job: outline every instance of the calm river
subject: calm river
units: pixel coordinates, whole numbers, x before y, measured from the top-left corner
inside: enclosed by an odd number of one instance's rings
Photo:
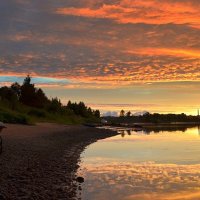
[[[163,131],[160,130],[147,132],[143,131],[136,132],[128,130],[123,131],[119,129],[119,135],[117,136],[101,140],[89,146],[82,155],[82,161],[80,173],[85,179],[85,181],[82,185],[81,198],[83,200],[107,200],[111,199],[116,200],[200,200],[200,136],[198,127],[176,130],[171,129]]]

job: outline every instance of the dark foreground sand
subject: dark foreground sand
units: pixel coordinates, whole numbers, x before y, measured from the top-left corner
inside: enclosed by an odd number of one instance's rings
[[[93,128],[81,126],[68,126],[52,124],[39,124],[35,126],[11,125],[6,125],[9,127],[1,133],[3,138],[4,146],[3,153],[0,157],[0,200],[4,199],[9,200],[33,200],[57,200],[64,199],[66,200],[77,199],[76,194],[77,187],[76,172],[79,167],[80,155],[86,146],[100,139],[115,135],[117,133],[106,130],[100,130]]]

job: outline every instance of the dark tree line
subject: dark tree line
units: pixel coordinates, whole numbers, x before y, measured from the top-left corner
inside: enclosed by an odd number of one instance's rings
[[[74,103],[73,104],[70,100],[67,105],[67,109],[68,107],[71,111],[72,109],[74,113],[81,116],[86,117],[91,116],[89,115],[93,115],[98,118],[100,117],[100,111],[98,110],[93,110],[89,107],[88,107],[83,103],[85,102]]]
[[[58,113],[66,113],[66,112],[70,113],[70,112],[82,117],[95,117],[100,118],[100,114],[99,110],[92,110],[91,108],[86,106],[83,102],[77,103],[72,103],[70,100],[67,105],[62,105],[61,101],[56,97],[56,98],[49,99],[41,88],[36,88],[34,84],[31,83],[31,77],[27,76],[24,80],[23,84],[21,86],[18,82],[14,83],[9,87],[5,86],[0,88],[0,100],[7,103],[11,108],[14,111],[19,104],[38,109],[43,109],[49,112]]]
[[[145,114],[140,116],[136,116],[132,115],[130,111],[126,113],[124,110],[121,110],[119,117],[106,117],[107,120],[112,122],[115,123],[164,123],[183,122],[200,122],[200,116],[195,116],[189,115],[189,116],[183,113],[181,114],[162,114],[156,113],[150,114],[152,113],[145,113]]]

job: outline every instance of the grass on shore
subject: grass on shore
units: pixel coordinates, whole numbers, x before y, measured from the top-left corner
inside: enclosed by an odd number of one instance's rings
[[[80,124],[88,122],[97,122],[97,120],[94,116],[94,118],[84,118],[80,116],[76,115],[72,112],[60,113],[47,112],[47,110],[34,108],[22,105],[17,105],[15,109],[11,109],[10,106],[4,103],[0,102],[0,121],[4,122],[5,123],[24,124],[34,124],[40,122],[47,122],[63,124]]]

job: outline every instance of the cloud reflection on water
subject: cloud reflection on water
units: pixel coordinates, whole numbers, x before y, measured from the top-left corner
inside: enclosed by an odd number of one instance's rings
[[[86,181],[82,189],[87,188],[87,190],[83,190],[83,199],[94,199],[96,200],[109,199],[112,197],[117,200],[136,200],[140,199],[145,200],[151,199],[156,200],[181,200],[185,199],[190,200],[195,200],[200,199],[200,165],[187,165],[165,164],[158,164],[151,162],[140,164],[129,163],[119,164],[118,162],[114,162],[107,165],[87,165],[87,169],[85,169],[85,173]]]

